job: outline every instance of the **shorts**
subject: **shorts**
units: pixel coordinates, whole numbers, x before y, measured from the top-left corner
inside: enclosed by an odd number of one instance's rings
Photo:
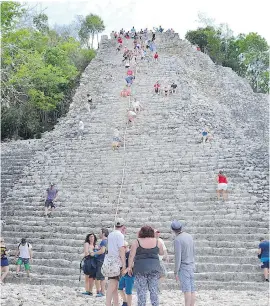
[[[84,274],[90,278],[96,279],[96,275],[97,269],[92,267],[90,271],[86,274],[84,272]]]
[[[97,261],[96,274],[96,279],[99,280],[105,280],[105,278],[101,272],[101,268],[103,264],[103,262],[99,261]]]
[[[191,267],[187,267],[189,268],[180,268],[180,270],[178,274],[180,282],[180,284],[182,292],[195,292],[194,275],[194,269]]]
[[[30,270],[29,258],[23,258],[19,257],[16,263],[16,265],[20,265],[24,264],[25,271],[26,270]]]
[[[52,200],[46,200],[45,203],[45,207],[46,207],[49,208],[47,207],[55,208],[55,206]]]
[[[134,285],[135,276],[131,277],[128,275],[124,275],[126,276],[122,276],[119,282],[118,290],[123,290],[125,287],[125,292],[127,295],[131,295],[132,294],[132,290]]]
[[[269,262],[262,262],[261,268],[264,269],[265,268],[269,269]]]
[[[225,183],[219,183],[217,189],[218,190],[227,190],[227,184]]]
[[[1,258],[1,267],[9,266],[8,259],[6,258]]]

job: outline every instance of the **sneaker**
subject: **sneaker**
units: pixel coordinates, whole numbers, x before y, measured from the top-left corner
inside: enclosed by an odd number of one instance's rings
[[[97,293],[96,297],[104,297],[106,295],[101,292],[100,292],[98,293]]]
[[[265,279],[266,282],[269,282],[269,279]]]
[[[90,292],[86,292],[88,291],[81,293],[84,295],[90,295],[88,296],[94,295]]]

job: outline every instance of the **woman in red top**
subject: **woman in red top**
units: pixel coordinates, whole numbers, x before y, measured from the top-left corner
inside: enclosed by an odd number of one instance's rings
[[[217,196],[219,201],[220,197],[221,193],[222,193],[223,200],[227,200],[228,196],[227,195],[227,186],[228,182],[226,177],[223,172],[224,171],[219,171],[219,173],[216,179],[217,179],[218,186],[217,189]]]
[[[154,55],[154,60],[157,61],[158,61],[158,55],[157,51]]]

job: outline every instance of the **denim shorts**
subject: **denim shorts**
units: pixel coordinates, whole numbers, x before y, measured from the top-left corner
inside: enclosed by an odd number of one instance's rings
[[[105,280],[105,278],[101,272],[101,268],[103,264],[103,262],[99,261],[97,261],[96,274],[96,280]]]
[[[186,267],[184,268],[180,268],[180,270],[178,274],[180,282],[180,284],[182,292],[195,292],[194,275],[194,268],[192,267]]]

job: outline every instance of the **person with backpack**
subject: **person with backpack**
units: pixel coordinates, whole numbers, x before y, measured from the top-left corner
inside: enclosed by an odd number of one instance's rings
[[[23,263],[24,265],[24,267],[27,274],[27,277],[30,277],[30,267],[31,269],[29,262],[31,261],[32,263],[33,257],[32,246],[31,244],[27,242],[25,238],[22,238],[20,244],[19,242],[18,248],[15,255],[15,259],[17,259],[16,264],[17,265],[16,270],[16,277],[19,277],[20,268]]]
[[[96,258],[93,253],[97,250],[96,248],[97,238],[95,234],[91,233],[86,236],[86,237],[84,245],[84,256],[83,271],[85,275],[85,290],[86,291],[81,294],[92,296],[93,295],[92,291],[93,291],[94,282],[96,278],[97,267],[97,263]]]

